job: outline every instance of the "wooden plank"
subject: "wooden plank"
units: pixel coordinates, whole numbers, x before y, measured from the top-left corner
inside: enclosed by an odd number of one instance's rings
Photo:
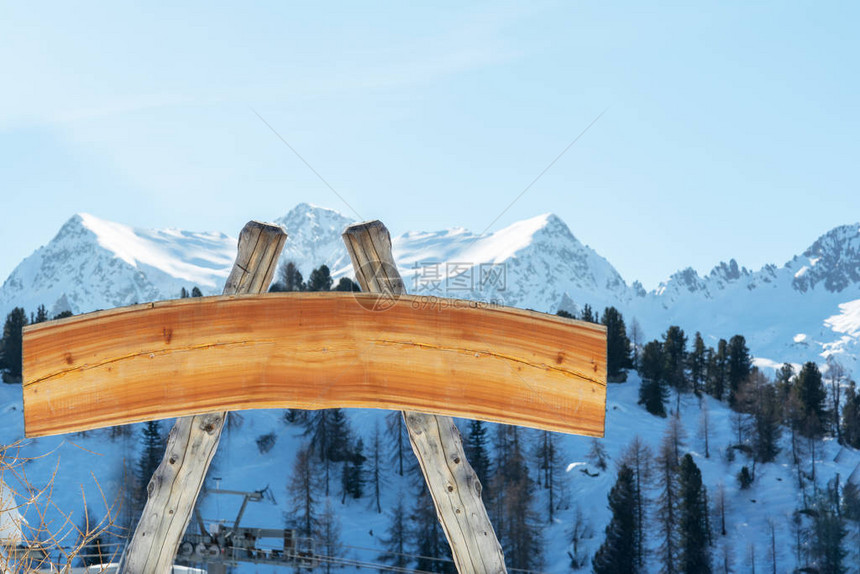
[[[503,552],[481,498],[482,485],[466,457],[459,432],[450,416],[439,416],[425,412],[403,411],[403,415],[412,447],[424,476],[442,528],[451,547],[455,565],[460,573],[474,572],[500,574],[507,572]],[[381,294],[381,301],[387,303],[374,308],[380,309],[394,302],[400,303],[406,290],[393,258],[389,232],[379,220],[347,227],[343,237],[352,261],[356,277],[363,290]],[[480,350],[470,348],[476,341],[485,342],[494,358],[514,359],[515,364],[508,365],[508,380],[514,380],[516,388],[521,391],[533,384],[532,372],[523,372],[524,365],[540,365],[544,372],[556,374],[552,366],[552,353],[556,352],[556,366],[564,363],[563,351],[552,348],[548,354],[538,357],[535,352],[510,355],[506,353],[505,340],[494,340],[503,330],[496,320],[486,338],[474,338],[466,345],[467,337],[457,344],[456,350],[468,349],[467,356],[473,351],[476,359],[481,359]],[[517,400],[519,393],[510,393],[508,388],[490,388],[482,395],[485,406],[501,397],[515,400],[503,408],[502,413],[514,412],[517,406],[534,405],[534,400]],[[435,374],[435,380],[421,382],[434,389],[447,387],[449,381],[463,375],[455,370],[443,370]],[[450,408],[475,408],[467,398],[467,392],[445,396],[443,404]],[[467,377],[464,391],[474,390],[484,385],[486,371]],[[576,385],[569,381],[567,389],[582,384],[593,375],[585,370]],[[533,332],[517,325],[515,339]],[[579,334],[590,342],[595,331],[590,328]],[[542,393],[527,393],[526,397],[543,400],[549,397]],[[587,344],[580,348],[580,360],[588,358]],[[464,333],[478,321],[471,321],[462,326]],[[594,375],[605,372],[605,360],[602,367],[594,368]],[[588,381],[584,387],[596,390],[594,381]],[[585,393],[591,397],[605,393],[605,376],[603,392]],[[599,361],[591,353],[591,364],[597,366]],[[602,405],[599,409],[602,433]]]
[[[602,326],[506,307],[481,308],[469,301],[403,296],[393,304],[383,294],[321,293],[286,293],[182,299],[109,310],[28,327],[24,336],[24,408],[26,436],[40,436],[213,411],[258,408],[298,408],[363,407],[419,411],[488,420],[581,434],[602,436],[605,398],[605,330]],[[384,312],[369,310],[390,305]]]
[[[118,572],[122,574],[166,574],[172,571],[172,567],[180,541],[189,523],[192,512],[218,444],[227,412],[210,412],[178,419],[169,434],[164,457],[148,485],[148,498],[131,540],[120,560]],[[224,294],[258,293],[266,291],[271,281],[287,235],[281,226],[252,221],[245,225],[239,236],[237,257],[223,289]],[[75,347],[75,355],[70,351],[62,356],[69,369],[75,365],[74,357],[83,358],[79,347]],[[164,326],[161,337],[169,344],[172,337],[170,327]],[[98,314],[93,314],[84,320],[98,329]],[[70,328],[69,322],[57,325],[61,330]],[[125,332],[114,332],[114,336],[121,338],[125,336]],[[166,385],[170,382],[159,378],[157,384]],[[118,409],[123,407],[121,402],[112,407]],[[99,401],[97,393],[90,401]],[[157,381],[150,376],[150,385]],[[114,384],[122,385],[121,381],[114,380]]]

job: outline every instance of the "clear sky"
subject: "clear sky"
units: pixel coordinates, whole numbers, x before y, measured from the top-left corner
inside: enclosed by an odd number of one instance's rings
[[[24,257],[49,240],[67,218],[79,211],[137,226],[237,232],[248,219],[274,219],[304,200],[364,219],[381,218],[394,233],[460,226],[482,232],[601,111],[606,113],[491,228],[550,211],[563,218],[576,236],[610,260],[627,280],[640,279],[649,289],[681,267],[692,266],[701,273],[731,256],[750,268],[782,263],[834,226],[859,221],[858,165],[860,158],[860,4],[853,2],[430,2],[181,2],[30,3],[0,0],[0,188],[3,216],[0,225],[0,280]],[[255,116],[255,109],[347,202],[342,201]]]

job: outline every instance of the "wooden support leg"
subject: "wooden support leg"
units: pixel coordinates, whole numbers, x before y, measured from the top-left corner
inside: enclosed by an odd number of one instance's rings
[[[430,415],[416,412],[403,412],[413,449],[417,457],[432,497],[439,520],[449,542],[457,569],[461,573],[492,574],[505,573],[504,555],[481,499],[481,485],[476,474],[466,459],[460,435],[451,417]],[[363,291],[381,293],[392,300],[406,291],[392,255],[390,233],[379,220],[350,226],[342,236],[351,258],[357,279]]]
[[[189,523],[193,509],[211,461],[217,448],[227,413],[222,412],[179,418],[170,432],[164,457],[148,485],[148,499],[131,541],[123,555],[118,570],[121,574],[168,574],[171,570],[180,541]],[[223,291],[227,295],[265,292],[271,282],[287,235],[282,227],[251,221],[244,227],[239,237],[238,254]]]

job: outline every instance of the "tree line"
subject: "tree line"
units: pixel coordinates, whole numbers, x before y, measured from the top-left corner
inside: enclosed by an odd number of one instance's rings
[[[29,316],[23,307],[16,307],[8,313],[3,327],[2,340],[0,340],[0,371],[2,371],[2,378],[4,383],[22,383],[22,346],[23,328],[29,324],[35,324],[47,321],[72,316],[71,311],[64,311],[50,316],[44,305],[40,305],[35,312],[31,312]]]
[[[798,369],[785,363],[772,378],[755,367],[744,337],[738,334],[710,348],[698,332],[690,343],[683,329],[671,325],[660,338],[645,343],[635,318],[629,328],[619,310],[608,306],[601,315],[586,304],[578,317],[561,311],[558,315],[603,324],[607,329],[607,374],[610,381],[624,382],[630,369],[638,370],[641,380],[639,402],[652,415],[669,418],[666,436],[656,454],[636,438],[617,463],[615,483],[607,498],[612,516],[597,554],[585,558],[578,549],[590,529],[579,511],[571,514],[562,474],[563,454],[556,434],[474,421],[464,422],[463,437],[467,456],[483,486],[484,499],[511,568],[538,569],[543,563],[542,527],[564,513],[569,519],[571,567],[583,567],[589,559],[595,572],[641,572],[652,557],[660,561],[664,572],[730,572],[732,558],[718,539],[726,535],[725,492],[718,484],[711,499],[693,457],[687,453],[679,418],[681,395],[710,396],[731,407],[732,436],[723,453],[730,462],[741,456],[744,463],[736,478],[739,488],[749,488],[756,480],[757,466],[773,462],[787,443],[802,499],[790,522],[797,568],[815,568],[820,572],[845,572],[847,528],[852,525],[860,536],[860,491],[850,482],[836,479],[824,485],[816,473],[816,452],[821,438],[830,436],[843,445],[860,449],[860,398],[854,382],[836,361],[830,360],[823,375],[816,362],[806,362]],[[391,565],[435,572],[453,572],[449,549],[410,447],[401,413],[389,413],[383,429],[376,428],[367,445],[353,430],[343,410],[286,410],[283,421],[302,430],[305,440],[286,483],[293,504],[287,515],[288,524],[317,541],[330,556],[341,552],[335,506],[362,500],[382,514],[381,486],[394,474],[406,477],[407,490],[389,510],[387,532],[376,534],[385,550],[378,558]],[[136,516],[145,501],[145,486],[161,459],[164,443],[157,421],[137,426],[108,428],[111,438],[139,435],[140,456],[128,475],[131,516]],[[21,334],[24,325],[49,319],[42,305],[31,315],[18,307],[8,314],[0,347],[0,365],[6,382],[20,382]],[[270,291],[332,291],[331,271],[324,265],[313,270],[307,283],[292,261],[281,267]],[[700,428],[706,457],[710,457],[710,434],[707,403],[701,400]],[[598,469],[606,470],[608,461],[598,441],[594,441],[590,457]],[[261,453],[271,449],[278,437],[273,432],[256,439]],[[334,290],[355,291],[359,286],[343,277]],[[180,291],[180,296],[201,296],[199,288]],[[660,528],[648,531],[642,527],[651,517]],[[659,549],[649,550],[649,539],[659,542]]]
[[[578,319],[607,324],[608,351],[616,344],[621,350],[607,355],[608,374],[625,367],[636,369],[640,376],[639,402],[651,415],[670,418],[665,439],[655,456],[636,439],[618,465],[616,483],[608,497],[612,518],[606,530],[604,543],[591,560],[595,572],[639,572],[644,568],[646,555],[642,517],[652,513],[659,526],[657,558],[664,572],[732,572],[732,557],[724,544],[718,553],[715,538],[727,535],[724,487],[720,484],[711,509],[700,472],[690,454],[682,455],[685,440],[679,419],[681,396],[687,394],[700,398],[699,430],[704,443],[704,457],[710,457],[710,422],[705,393],[730,407],[732,435],[724,451],[727,462],[743,456],[743,465],[735,478],[740,489],[750,488],[756,479],[757,465],[772,463],[781,451],[784,432],[788,432],[789,455],[795,470],[795,481],[802,498],[790,522],[796,569],[826,573],[847,572],[845,539],[850,525],[860,539],[860,489],[851,481],[842,482],[839,476],[823,485],[816,471],[816,452],[822,438],[831,437],[841,445],[860,449],[860,396],[847,371],[831,356],[824,371],[812,360],[798,368],[786,363],[771,377],[755,367],[744,337],[738,334],[710,348],[697,331],[690,346],[684,330],[671,325],[660,338],[640,345],[641,331],[635,321],[625,338],[609,326],[625,324],[615,308],[606,308],[602,318],[586,304]],[[769,526],[771,564],[776,572],[777,529],[772,521]],[[748,548],[747,562],[755,564],[755,548]],[[643,485],[651,484],[652,496],[643,496]],[[669,397],[674,392],[675,406],[670,410]],[[710,524],[709,516],[719,517],[716,524]],[[624,380],[626,376],[614,374],[613,380]]]
[[[289,292],[306,291],[313,292],[334,290],[343,292],[360,291],[358,284],[348,277],[341,277],[336,286],[334,285],[329,267],[324,264],[312,270],[309,279],[305,281],[302,274],[292,260],[280,266],[276,279],[270,287],[269,292]]]

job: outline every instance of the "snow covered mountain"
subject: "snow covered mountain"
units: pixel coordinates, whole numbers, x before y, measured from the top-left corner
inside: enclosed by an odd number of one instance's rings
[[[782,266],[768,265],[754,272],[738,265],[736,261],[722,262],[705,277],[700,277],[692,268],[679,271],[653,291],[633,299],[628,306],[621,304],[620,309],[640,320],[650,338],[659,335],[653,328],[662,329],[671,324],[681,325],[690,333],[699,330],[712,345],[718,337],[728,338],[736,333],[745,335],[751,348],[762,364],[768,364],[768,360],[798,362],[808,360],[820,361],[831,353],[852,370],[858,365],[856,356],[860,346],[857,309],[860,292],[860,224],[835,228],[823,235],[801,255],[796,256]]]
[[[576,238],[564,222],[553,214],[546,214],[517,222],[497,232],[480,235],[461,228],[438,231],[413,231],[393,238],[394,254],[410,293],[485,300],[553,313],[559,309],[576,312],[586,303],[598,310],[611,304],[621,309],[629,323],[636,319],[648,339],[658,337],[671,324],[679,324],[689,335],[700,330],[709,345],[738,333],[744,334],[760,364],[788,361],[822,360],[822,355],[837,354],[849,369],[855,367],[860,335],[860,225],[840,226],[826,233],[804,252],[781,266],[768,265],[757,271],[749,271],[734,260],[720,263],[704,278],[691,268],[679,271],[649,293],[637,282],[628,284],[608,261]],[[206,294],[219,294],[235,254],[235,238],[221,233],[199,233],[176,230],[141,230],[80,213],[71,218],[50,242],[20,263],[0,289],[0,314],[20,305],[29,311],[44,303],[53,314],[67,309],[76,313],[146,301],[179,297],[180,288],[197,286]],[[290,234],[280,262],[294,261],[306,278],[319,264],[327,264],[336,278],[353,272],[340,235],[352,220],[333,210],[302,203],[277,220]]]
[[[21,262],[13,271],[0,289],[0,308],[4,314],[17,305],[33,312],[39,304],[44,304],[52,315],[67,310],[78,313],[154,300],[178,297],[182,287],[190,288],[196,285],[208,293],[224,282],[235,255],[236,239],[220,233],[195,233],[173,229],[161,230],[143,230],[103,220],[88,214],[77,214],[67,221],[52,240]]]
[[[703,277],[692,269],[680,270],[650,293],[637,283],[628,284],[608,261],[577,239],[561,219],[549,214],[528,219],[483,236],[463,229],[407,233],[393,238],[395,256],[410,292],[487,300],[545,311],[578,310],[587,302],[598,310],[613,304],[622,310],[629,325],[635,318],[648,338],[658,337],[671,324],[680,324],[690,335],[699,329],[710,344],[739,332],[745,335],[760,364],[822,360],[822,354],[834,353],[856,375],[860,332],[860,224],[835,228],[786,264],[749,271],[734,260],[721,263]],[[0,289],[0,314],[17,305],[31,311],[43,303],[53,312],[69,309],[77,312],[179,296],[180,289],[198,286],[207,294],[219,292],[235,255],[235,238],[224,234],[141,230],[83,214],[72,217],[49,243],[19,264]],[[800,468],[793,466],[790,434],[785,430],[776,462],[759,465],[752,489],[740,490],[735,477],[748,460],[734,449],[736,418],[723,402],[686,395],[680,398],[680,418],[687,437],[685,450],[692,453],[711,495],[726,497],[727,535],[716,538],[714,560],[730,555],[740,571],[750,571],[753,554],[759,567],[790,572],[796,561],[791,518],[804,499],[795,482],[798,473],[809,474],[812,457],[820,489],[834,478],[860,480],[860,452],[825,437],[804,454]],[[560,442],[562,504],[552,522],[545,517],[546,491],[538,494],[545,559],[542,572],[569,572],[571,553],[587,561],[601,543],[609,514],[605,499],[616,478],[612,467],[635,436],[656,450],[669,420],[649,415],[637,404],[639,376],[633,371],[627,383],[608,386],[606,438],[602,441],[611,463],[605,472],[589,461],[590,438],[565,435]],[[297,451],[307,439],[300,426],[284,424],[280,411],[244,411],[241,428],[224,434],[213,474],[215,484],[227,489],[254,490],[270,484],[277,502],[248,506],[247,524],[279,528],[290,505],[286,486]],[[118,438],[105,429],[73,437],[47,437],[27,442],[23,455],[32,457],[27,474],[38,485],[48,484],[62,456],[54,497],[58,507],[81,519],[83,488],[89,500],[100,501],[99,488],[104,488],[109,502],[123,486],[123,465],[133,464],[140,450],[136,433]],[[332,210],[301,204],[277,221],[290,233],[282,261],[294,260],[306,278],[321,263],[329,265],[336,277],[352,272],[339,234],[351,220]],[[365,500],[347,500],[337,506],[344,544],[342,554],[351,561],[369,563],[378,558],[391,510],[398,499],[411,497],[410,482],[386,468],[381,515]],[[23,438],[20,386],[0,384],[0,446]],[[349,420],[368,446],[376,428],[385,429],[385,412],[350,409]],[[204,516],[226,519],[237,512],[214,495],[204,502]],[[655,535],[647,542],[652,554],[647,572],[658,572]],[[266,454],[257,448],[257,438],[275,436],[274,448]],[[710,428],[710,456],[705,455],[702,421]],[[855,567],[860,561],[853,539],[848,562]],[[768,525],[773,523],[776,543],[772,559]],[[580,528],[578,546],[571,545],[571,529]],[[343,573],[359,572],[359,567],[347,566]],[[538,436],[526,430],[530,445]],[[246,565],[236,572],[258,571]]]

